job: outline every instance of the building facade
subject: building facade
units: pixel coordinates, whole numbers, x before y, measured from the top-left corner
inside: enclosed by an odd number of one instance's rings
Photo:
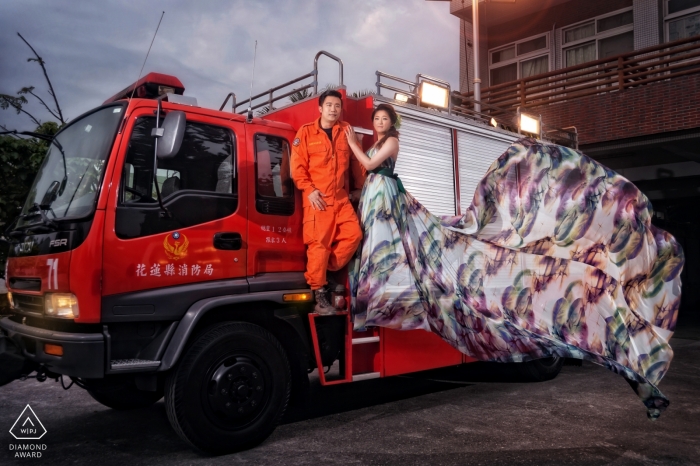
[[[655,212],[654,223],[674,234],[685,248],[686,264],[683,274],[684,292],[680,319],[700,320],[700,102],[700,0],[481,0],[479,7],[479,64],[483,103],[490,105],[484,112],[502,119],[517,108],[540,116],[548,127],[577,129],[581,150],[634,182],[651,200]],[[460,92],[467,98],[473,98],[474,62],[475,43],[472,22],[472,0],[450,0],[450,13],[460,18]]]

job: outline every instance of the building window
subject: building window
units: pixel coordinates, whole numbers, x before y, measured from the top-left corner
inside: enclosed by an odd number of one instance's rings
[[[512,43],[489,52],[490,60],[490,86],[496,85],[539,74],[549,72],[549,35],[548,33]]]
[[[563,39],[562,54],[564,58],[564,66],[568,67],[632,51],[634,50],[633,9],[620,10],[604,16],[596,17],[563,30]]]
[[[674,41],[700,35],[700,0],[666,0],[665,11],[666,37],[668,41]]]

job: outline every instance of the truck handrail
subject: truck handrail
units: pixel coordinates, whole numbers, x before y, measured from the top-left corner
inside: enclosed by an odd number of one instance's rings
[[[376,85],[377,89],[377,95],[381,95],[381,88],[385,89],[400,93],[413,97],[417,99],[418,97],[416,91],[416,83],[407,80],[402,78],[385,73],[378,70],[374,73],[377,77]],[[387,78],[393,81],[399,82],[405,84],[409,86],[409,90],[407,91],[381,82],[381,77]]]
[[[236,95],[234,92],[230,92],[226,97],[219,110],[221,112],[224,108],[229,99],[232,98],[232,113],[235,113],[236,101]]]
[[[343,86],[343,63],[340,58],[325,51],[321,50],[316,55],[314,59],[314,74],[316,77],[314,83],[314,94],[318,94],[318,60],[322,54],[336,61],[339,65],[339,87]]]
[[[314,61],[314,66],[312,71],[301,76],[269,89],[251,97],[250,102],[261,98],[267,96],[268,99],[250,107],[252,111],[268,105],[268,111],[275,110],[274,103],[291,95],[297,92],[313,88],[313,95],[318,94],[318,61],[321,56],[324,55],[337,62],[339,66],[339,81],[338,88],[344,85],[343,63],[340,58],[321,49],[315,56]],[[274,96],[275,92],[311,77],[313,77],[313,81],[301,87],[292,90],[281,95]],[[236,97],[234,93],[230,93],[226,98],[220,109],[223,110],[230,97],[233,97],[232,108],[232,113],[236,113],[237,109],[241,106],[245,105],[246,101],[236,102]],[[237,113],[241,114],[246,113],[247,109]]]

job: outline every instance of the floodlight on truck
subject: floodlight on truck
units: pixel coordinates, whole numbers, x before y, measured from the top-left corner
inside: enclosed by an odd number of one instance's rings
[[[449,105],[449,90],[447,87],[441,86],[432,82],[422,81],[420,84],[419,93],[421,105],[426,106],[435,107],[443,109],[447,109]]]
[[[519,113],[518,118],[518,126],[522,132],[529,133],[540,137],[541,123],[541,118],[537,117],[523,113]]]

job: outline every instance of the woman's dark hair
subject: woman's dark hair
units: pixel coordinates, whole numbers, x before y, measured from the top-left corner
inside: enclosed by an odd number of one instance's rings
[[[320,94],[319,99],[319,106],[323,106],[324,101],[328,97],[335,97],[341,100],[341,107],[342,105],[342,94],[338,91],[333,89],[329,89]]]
[[[376,147],[377,150],[382,149],[381,148],[388,138],[391,137],[399,138],[399,133],[394,125],[397,123],[398,116],[392,105],[382,103],[377,106],[372,113],[371,120],[373,121],[375,116],[379,111],[383,111],[387,113],[391,121],[392,125],[386,134],[377,142]]]

